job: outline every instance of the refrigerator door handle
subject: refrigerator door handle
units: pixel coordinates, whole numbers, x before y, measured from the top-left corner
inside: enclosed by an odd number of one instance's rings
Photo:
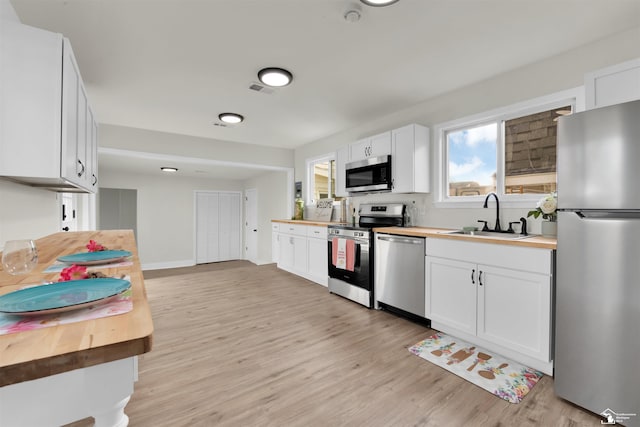
[[[640,211],[608,211],[591,210],[587,211],[578,211],[574,212],[582,219],[589,220],[621,220],[636,219],[640,219]]]

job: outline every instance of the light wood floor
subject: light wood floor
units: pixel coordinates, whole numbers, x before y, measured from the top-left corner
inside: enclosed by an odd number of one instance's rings
[[[407,348],[431,334],[432,330],[386,312],[369,310],[343,298],[329,294],[326,288],[277,269],[274,265],[255,266],[243,260],[198,267],[145,273],[145,281],[155,324],[154,349],[139,360],[139,381],[126,411],[133,426],[599,426],[600,418],[555,397],[552,378],[545,376],[520,404],[511,404],[410,353]]]

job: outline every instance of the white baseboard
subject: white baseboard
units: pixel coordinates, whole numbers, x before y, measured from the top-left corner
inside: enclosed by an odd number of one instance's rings
[[[250,262],[251,262],[256,265],[260,266],[261,265],[271,264],[274,263],[272,260],[267,260],[261,259],[254,261],[247,259],[246,260]]]
[[[146,270],[154,270],[174,268],[187,267],[194,266],[196,262],[192,259],[189,260],[173,261],[154,263],[143,263],[141,266],[143,271]]]

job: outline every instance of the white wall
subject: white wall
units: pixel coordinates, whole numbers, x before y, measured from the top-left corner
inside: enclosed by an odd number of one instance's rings
[[[306,159],[322,155],[364,137],[411,123],[423,124],[433,130],[434,125],[584,85],[585,73],[640,57],[640,27],[598,41],[530,65],[500,75],[484,81],[434,98],[407,109],[382,117],[375,118],[357,127],[301,147],[295,151],[295,181],[303,181],[303,188],[307,186],[305,168]],[[354,197],[356,205],[363,201],[378,200],[391,201],[416,200],[421,211],[418,217],[418,225],[441,227],[458,227],[476,224],[477,219],[489,219],[493,224],[496,210],[477,208],[434,208],[432,195],[382,195]],[[501,209],[501,219],[504,226],[510,221],[517,221],[528,213],[528,209]],[[540,220],[530,220],[529,232],[540,233]],[[436,141],[432,133],[431,159],[436,159],[434,150]],[[436,176],[432,174],[432,184]]]
[[[0,251],[7,240],[24,239],[36,239],[60,231],[59,206],[57,193],[30,187],[12,182],[0,180]]]
[[[14,22],[20,22],[20,21],[13,7],[8,0],[0,0],[0,19],[9,21]]]
[[[242,181],[232,181],[192,178],[170,175],[153,175],[131,174],[100,170],[100,185],[106,188],[137,189],[137,225],[138,229],[137,240],[139,255],[143,269],[153,269],[195,265],[195,257],[194,222],[195,218],[194,205],[194,191],[243,191]]]
[[[284,190],[289,185],[286,172],[270,172],[245,181],[244,184],[245,189],[257,188],[258,232],[258,237],[257,264],[271,263],[271,247],[271,219],[287,219],[287,206],[289,202],[287,198],[287,194]]]

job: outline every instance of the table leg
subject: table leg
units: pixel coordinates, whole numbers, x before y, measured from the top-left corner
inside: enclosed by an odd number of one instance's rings
[[[94,427],[127,427],[129,423],[129,417],[124,413],[124,409],[130,399],[130,395],[116,404],[106,412],[92,414],[95,421]]]

